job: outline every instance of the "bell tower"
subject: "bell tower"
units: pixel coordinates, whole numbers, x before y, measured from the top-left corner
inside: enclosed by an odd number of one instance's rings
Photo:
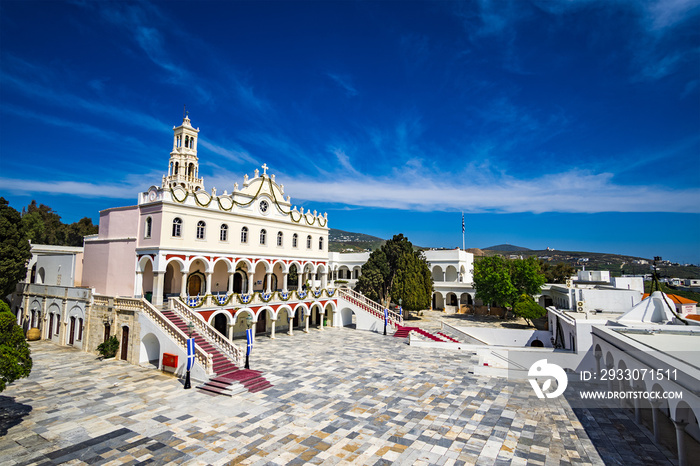
[[[180,186],[190,191],[195,191],[199,189],[203,189],[203,178],[198,177],[197,141],[199,130],[192,127],[187,112],[182,123],[179,127],[173,127],[174,134],[173,147],[170,156],[168,175],[163,177],[163,188],[170,187]]]

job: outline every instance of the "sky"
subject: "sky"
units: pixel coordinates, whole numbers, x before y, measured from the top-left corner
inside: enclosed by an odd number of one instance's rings
[[[388,238],[399,232],[423,247],[461,247],[463,211],[466,247],[483,248],[504,243],[531,248],[614,253],[700,264],[700,0],[636,1],[619,0],[419,2],[271,2],[168,2],[2,1],[0,12],[0,193],[17,211],[34,199],[55,209],[66,223],[87,216],[98,222],[100,209],[136,204],[137,193],[159,184],[168,164],[174,126],[181,124],[185,104],[193,125],[200,129],[198,153],[205,188],[222,192],[266,162],[296,206],[328,213],[330,227]]]

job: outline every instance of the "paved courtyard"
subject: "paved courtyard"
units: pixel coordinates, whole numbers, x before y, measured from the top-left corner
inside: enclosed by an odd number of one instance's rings
[[[34,366],[31,376],[11,384],[0,396],[0,464],[228,464],[439,464],[604,464],[578,417],[565,400],[538,400],[529,385],[510,382],[500,378],[476,377],[468,371],[476,362],[470,354],[411,347],[398,338],[344,328],[279,336],[275,341],[260,337],[253,350],[250,368],[262,370],[275,386],[258,393],[247,393],[232,398],[208,395],[196,389],[184,390],[180,380],[157,371],[116,361],[98,361],[95,356],[44,341],[31,343]],[[601,451],[606,463],[633,464],[659,464],[665,457],[636,456],[633,432],[619,431],[620,443],[616,443],[614,422],[608,429]],[[593,432],[602,431],[593,419],[582,416]]]

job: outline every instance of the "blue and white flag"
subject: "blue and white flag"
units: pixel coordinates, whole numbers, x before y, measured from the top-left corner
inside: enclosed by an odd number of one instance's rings
[[[249,356],[252,350],[253,342],[253,332],[252,328],[250,328],[246,330],[247,350],[246,355]]]
[[[388,324],[388,310],[386,307],[384,311],[385,323]]]
[[[402,316],[402,308],[400,305],[399,310],[399,316]]]
[[[195,339],[190,337],[187,341],[187,371],[191,370],[194,364],[195,358]]]

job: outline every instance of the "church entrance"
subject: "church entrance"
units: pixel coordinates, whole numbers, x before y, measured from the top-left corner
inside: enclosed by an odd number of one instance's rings
[[[120,357],[121,360],[127,360],[128,354],[129,327],[125,326],[122,329],[121,350]]]
[[[266,331],[267,315],[267,311],[262,311],[258,317],[257,323],[256,324],[255,333],[256,335],[260,334],[264,334]]]
[[[189,296],[195,296],[199,295],[202,289],[203,277],[198,273],[194,273],[189,275],[188,282],[188,286],[187,288]]]
[[[225,315],[221,314],[219,314],[215,316],[214,321],[214,328],[221,334],[225,337],[227,337],[227,327],[228,321]]]

